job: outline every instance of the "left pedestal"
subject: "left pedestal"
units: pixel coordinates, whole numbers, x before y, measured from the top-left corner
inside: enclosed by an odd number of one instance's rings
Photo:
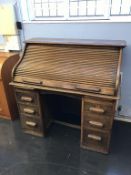
[[[41,105],[39,92],[34,90],[21,89],[15,88],[15,91],[16,99],[19,111],[20,118],[21,124],[22,127],[24,132],[30,134],[38,136],[45,136],[45,129],[43,119],[43,115]]]

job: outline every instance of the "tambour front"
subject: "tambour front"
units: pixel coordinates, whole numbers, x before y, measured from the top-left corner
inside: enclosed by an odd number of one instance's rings
[[[15,87],[16,95],[22,126],[25,132],[37,135],[44,135],[51,121],[43,108],[44,108],[40,93],[41,91],[56,92],[60,92],[66,94],[78,95],[81,99],[81,147],[105,153],[109,152],[108,151],[110,138],[112,125],[115,112],[115,107],[120,80],[120,67],[122,55],[122,50],[126,45],[125,41],[97,40],[83,40],[49,39],[33,39],[26,42],[23,54],[20,60],[14,69],[12,74],[13,78],[13,82],[11,84]]]

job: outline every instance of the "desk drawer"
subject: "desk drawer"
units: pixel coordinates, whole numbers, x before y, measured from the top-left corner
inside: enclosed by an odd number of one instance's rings
[[[115,110],[114,106],[115,108],[114,102],[113,102],[106,100],[102,99],[98,98],[100,99],[94,98],[86,98],[85,100],[84,98],[83,107],[84,113],[87,113],[88,116],[88,113],[99,115],[101,115],[106,116],[104,115],[112,116],[112,113],[113,115]]]
[[[22,114],[27,116],[34,117],[39,117],[40,115],[40,111],[39,106],[31,106],[22,104],[18,104],[20,115]]]
[[[87,128],[90,127],[90,128],[94,128],[102,130],[110,130],[112,128],[113,118],[114,118],[113,116],[101,115],[100,116],[95,114],[94,115],[89,113],[87,114],[83,114],[83,123],[82,125]]]
[[[24,130],[26,132],[30,134],[43,136],[43,125],[42,120],[41,120],[37,118],[33,118],[26,116],[22,115],[20,116],[21,120],[21,123],[22,127]]]
[[[81,144],[82,147],[85,148],[95,151],[104,153],[108,153],[109,142],[110,138],[110,132],[101,132],[98,130],[89,129],[83,128],[83,133]]]
[[[16,89],[15,91],[16,95],[17,102],[20,103],[28,104],[33,105],[37,105],[39,102],[39,96],[37,92],[25,90]]]

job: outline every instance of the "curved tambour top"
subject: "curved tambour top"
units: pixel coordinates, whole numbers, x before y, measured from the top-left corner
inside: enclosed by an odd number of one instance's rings
[[[26,84],[35,85],[43,87],[56,88],[67,90],[72,90],[75,92],[88,92],[101,94],[108,95],[115,95],[118,87],[119,81],[120,67],[122,51],[122,48],[126,46],[125,41],[97,40],[74,40],[52,39],[42,39],[40,40],[37,39],[33,40],[26,41],[26,46],[22,58],[14,69],[13,74],[13,78],[14,82],[22,83]]]

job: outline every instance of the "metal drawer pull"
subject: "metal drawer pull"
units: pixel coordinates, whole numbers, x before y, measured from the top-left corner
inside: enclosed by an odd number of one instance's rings
[[[30,114],[34,114],[35,112],[35,110],[33,109],[28,108],[24,108],[23,111],[26,113]]]
[[[21,96],[21,100],[23,101],[32,102],[33,99],[30,97],[25,96]]]
[[[26,120],[26,125],[34,127],[37,125],[35,122],[27,121]]]
[[[103,123],[95,121],[89,121],[90,124],[95,126],[102,127],[104,126]]]
[[[94,140],[101,141],[103,139],[99,136],[93,135],[92,134],[88,134],[88,138],[90,138]]]
[[[90,106],[89,111],[100,113],[102,114],[106,111],[105,110],[101,108],[91,107]]]

